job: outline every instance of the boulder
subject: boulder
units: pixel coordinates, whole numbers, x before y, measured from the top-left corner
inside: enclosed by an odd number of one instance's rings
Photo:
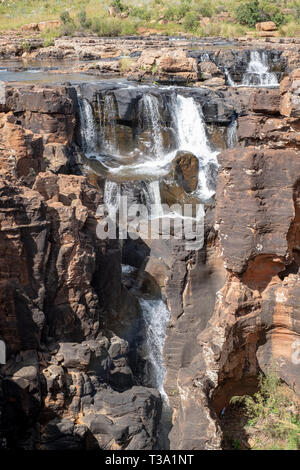
[[[217,76],[223,75],[220,69],[213,62],[209,61],[204,61],[199,63],[199,71],[201,75],[201,79],[205,80],[210,79]]]
[[[198,73],[197,72],[197,64],[196,60],[190,57],[187,57],[186,52],[182,50],[175,50],[177,51],[167,52],[162,54],[157,60],[159,78],[162,80],[166,80],[167,78],[173,76],[175,81],[176,79],[185,81],[188,80],[197,80]]]
[[[178,151],[172,163],[172,166],[174,170],[175,181],[181,186],[182,186],[185,192],[190,193],[194,191],[197,187],[198,183],[198,179],[199,165],[198,158],[194,154],[182,151]]]
[[[21,30],[24,31],[37,31],[39,30],[39,26],[38,23],[29,23],[31,24],[26,24],[21,27]]]
[[[45,31],[56,28],[59,28],[62,24],[61,20],[47,20],[49,21],[45,21],[38,23],[37,27],[38,31]]]
[[[275,31],[278,29],[276,25],[273,21],[268,21],[264,22],[260,22],[256,24],[256,30],[259,31],[266,32]]]
[[[202,85],[206,86],[217,87],[223,87],[225,84],[225,78],[221,77],[214,77],[203,81],[202,84]]]

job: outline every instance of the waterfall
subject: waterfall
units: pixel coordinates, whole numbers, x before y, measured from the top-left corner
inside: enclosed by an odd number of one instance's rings
[[[167,396],[163,388],[166,372],[163,360],[163,349],[166,333],[166,325],[170,318],[170,314],[165,303],[161,299],[153,300],[140,299],[140,303],[146,331],[146,344],[147,356],[149,367],[148,375],[149,381],[149,385],[158,389],[160,392],[164,400],[167,401]]]
[[[83,150],[87,157],[95,154],[98,144],[98,140],[97,133],[95,128],[93,111],[91,106],[89,102],[85,98],[78,97],[79,108],[80,120],[81,123],[80,128],[80,132],[82,143]]]
[[[215,189],[208,186],[209,173],[211,166],[209,163],[216,167],[218,166],[217,157],[217,152],[212,151],[207,138],[205,125],[201,108],[192,97],[185,97],[181,95],[177,95],[175,110],[175,126],[177,133],[178,148],[192,153],[198,158],[199,162],[198,187],[197,193],[200,199],[204,202],[208,201],[215,193]]]
[[[193,153],[199,160],[198,187],[195,192],[195,196],[199,198],[199,203],[207,203],[215,193],[215,174],[218,167],[217,152],[211,149],[207,137],[201,106],[191,97],[182,96],[174,91],[169,96],[168,109],[171,121],[171,127],[174,133],[173,150],[169,151],[164,150],[165,133],[160,102],[160,98],[148,92],[144,93],[138,104],[138,121],[139,127],[138,144],[142,145],[139,156],[135,158],[131,157],[130,163],[119,155],[118,146],[117,121],[118,111],[113,94],[108,94],[101,99],[98,95],[98,106],[100,126],[100,131],[95,127],[92,107],[86,99],[79,99],[80,106],[81,132],[83,149],[87,156],[96,156],[102,164],[113,177],[114,182],[107,179],[104,190],[105,194],[105,203],[113,216],[117,213],[121,192],[121,185],[114,181],[123,180],[139,179],[146,182],[142,190],[148,207],[152,206],[151,218],[159,218],[164,215],[161,203],[160,186],[160,177],[169,173],[176,152],[180,150]],[[107,154],[101,154],[100,148],[107,150]],[[115,159],[110,159],[108,155],[113,155]]]
[[[162,134],[161,117],[158,98],[151,94],[145,94],[142,98],[139,103],[139,121],[140,127],[150,131],[149,139],[151,143],[150,152],[155,159],[159,159],[163,153],[163,139]]]
[[[147,208],[149,215],[151,212],[151,219],[162,217],[164,215],[161,203],[161,199],[160,190],[159,180],[151,181],[147,183],[147,184],[143,186],[143,192]]]
[[[101,110],[101,104],[98,100],[98,108],[100,104],[99,114],[102,115],[102,119],[100,118],[101,145],[108,153],[113,154],[118,153],[118,144],[117,140],[116,129],[117,111],[115,101],[113,95],[107,94],[104,98],[103,108]]]
[[[200,56],[200,60],[201,62],[206,61],[210,61],[210,58],[208,53],[201,53]]]
[[[106,179],[104,189],[104,202],[111,218],[115,217],[118,211],[120,205],[121,189],[120,184],[117,183]]]
[[[232,120],[228,127],[227,128],[227,144],[228,148],[232,148],[236,146],[237,142],[237,120],[236,116],[233,116]]]
[[[247,70],[243,78],[242,85],[245,86],[258,86],[263,87],[274,86],[278,86],[278,81],[275,73],[272,73],[269,71],[268,60],[266,52],[250,51],[250,61],[248,65]]]
[[[229,71],[228,71],[227,67],[224,67],[224,72],[227,79],[227,82],[228,86],[236,87],[237,85],[232,78]]]

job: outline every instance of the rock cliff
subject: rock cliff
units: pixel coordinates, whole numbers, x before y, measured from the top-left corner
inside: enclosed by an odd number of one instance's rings
[[[164,347],[164,361],[166,369],[165,389],[173,417],[168,446],[172,449],[221,449],[220,413],[232,396],[256,391],[258,372],[265,372],[276,360],[281,378],[300,394],[299,364],[292,358],[300,332],[299,296],[300,222],[299,68],[293,71],[281,81],[280,89],[233,88],[223,86],[214,90],[208,87],[181,88],[183,96],[191,96],[200,104],[211,140],[220,151],[216,202],[205,206],[204,246],[198,250],[187,250],[182,240],[149,240],[142,234],[138,241],[120,244],[117,240],[99,240],[95,229],[100,219],[96,208],[103,202],[103,184],[87,165],[80,148],[78,92],[97,109],[96,85],[64,86],[6,85],[4,102],[0,107],[0,337],[7,344],[7,364],[0,366],[0,436],[10,448],[41,449],[152,449],[160,445],[158,441],[162,410],[162,399],[158,390],[146,385],[140,368],[145,360],[141,345],[144,325],[139,302],[140,290],[166,298],[171,315]],[[130,146],[134,141],[134,128],[137,124],[136,106],[141,97],[141,90],[107,83],[100,90],[101,99],[112,95],[118,110],[117,137]],[[175,60],[170,50],[158,63],[162,74],[178,74],[185,79],[198,80],[198,56],[191,51]],[[191,153],[177,155],[173,170],[189,191],[194,189],[198,165]],[[233,76],[236,62],[227,62],[227,55],[209,53],[209,61],[200,61],[204,80],[218,77],[220,67],[227,63]],[[158,89],[154,91],[162,110],[162,120],[167,126],[169,91],[162,94]],[[224,137],[233,120],[237,119],[237,145],[229,149]],[[122,279],[121,262],[133,265],[137,272],[135,281]],[[134,202],[140,197],[142,182],[123,185]],[[274,54],[274,61],[282,67],[287,67],[282,51]]]

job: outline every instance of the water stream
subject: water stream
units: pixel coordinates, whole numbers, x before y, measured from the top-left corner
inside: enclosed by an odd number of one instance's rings
[[[278,82],[277,77],[275,73],[270,72],[268,63],[268,59],[267,55],[265,51],[250,51],[250,61],[247,68],[246,72],[244,75],[242,85],[245,86],[270,87],[278,86]]]
[[[147,364],[147,371],[146,373],[149,385],[159,390],[165,402],[167,402],[167,396],[163,388],[166,372],[163,360],[163,350],[166,334],[166,325],[170,318],[170,313],[165,303],[160,299],[149,300],[147,299],[140,299],[140,303],[143,317],[145,324],[145,339],[148,359]]]
[[[235,87],[278,87],[279,85],[277,77],[275,73],[270,72],[267,53],[264,51],[250,51],[250,60],[248,64],[247,69],[243,76],[242,83],[238,84],[234,81],[230,74],[229,70],[225,66],[224,70],[227,80],[227,85]]]
[[[134,152],[128,143],[128,151],[125,155],[120,149],[117,130],[117,110],[113,94],[97,97],[99,128],[95,122],[94,114],[91,104],[85,99],[79,96],[79,107],[81,123],[81,134],[82,148],[87,158],[96,158],[106,170],[104,189],[104,200],[111,216],[115,216],[119,208],[123,181],[133,183],[138,177],[142,183],[139,187],[147,206],[155,205],[150,218],[160,218],[165,217],[161,203],[160,180],[170,173],[172,162],[178,150],[193,153],[197,158],[199,163],[198,186],[194,192],[194,196],[199,202],[201,217],[204,213],[204,203],[211,199],[215,191],[215,180],[212,185],[211,167],[218,168],[217,156],[218,152],[212,150],[207,136],[205,123],[200,105],[191,97],[186,97],[175,91],[168,90],[168,98],[166,107],[164,111],[161,96],[147,92],[143,94],[136,107],[137,113],[137,132]],[[139,298],[145,330],[146,368],[146,384],[159,390],[167,408],[167,397],[163,387],[166,372],[163,360],[163,349],[166,333],[166,327],[170,314],[164,301],[160,299]],[[165,112],[168,116],[168,128],[166,131],[166,119],[163,118]],[[165,144],[166,132],[169,140],[169,145]]]

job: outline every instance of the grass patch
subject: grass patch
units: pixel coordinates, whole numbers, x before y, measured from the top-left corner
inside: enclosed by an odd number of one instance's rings
[[[131,70],[134,66],[135,62],[134,60],[128,57],[129,58],[125,57],[121,59],[120,58],[119,64],[120,62],[120,71],[123,72],[127,72]]]

